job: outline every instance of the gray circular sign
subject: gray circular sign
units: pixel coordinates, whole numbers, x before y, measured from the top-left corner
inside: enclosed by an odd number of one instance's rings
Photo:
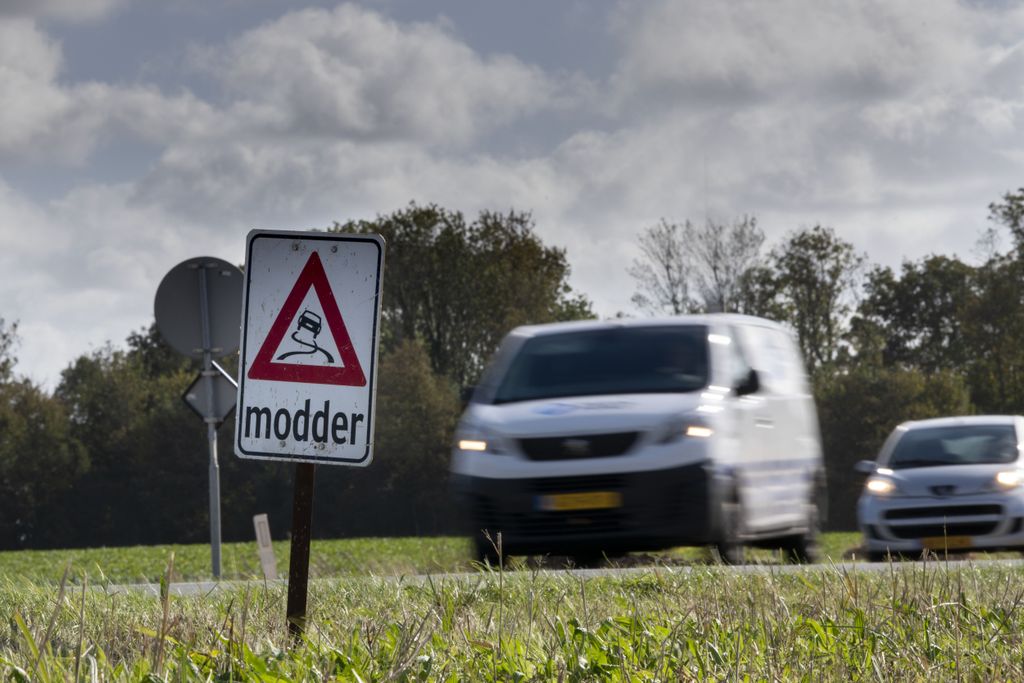
[[[165,275],[158,288],[155,299],[155,315],[157,327],[167,343],[178,352],[194,358],[202,358],[205,350],[203,337],[204,312],[209,332],[209,350],[214,357],[222,357],[235,352],[239,348],[243,275],[239,268],[221,259],[213,257],[195,257],[178,264]]]

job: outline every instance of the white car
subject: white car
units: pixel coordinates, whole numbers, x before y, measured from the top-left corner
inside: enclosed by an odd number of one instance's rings
[[[881,561],[889,554],[920,554],[925,550],[940,552],[1024,548],[1024,464],[1021,460],[1021,436],[1024,432],[1024,418],[1017,416],[972,416],[939,418],[904,423],[897,427],[883,445],[876,461],[860,461],[856,469],[869,475],[858,504],[858,519],[869,561]]]
[[[517,328],[507,336],[474,393],[456,432],[450,478],[481,560],[498,560],[495,540],[502,535],[502,554],[541,554],[585,556],[701,544],[714,545],[725,562],[741,562],[744,544],[783,548],[794,561],[813,560],[824,503],[824,472],[816,412],[800,355],[791,333],[769,320],[739,315],[705,315],[668,318],[560,323]]]

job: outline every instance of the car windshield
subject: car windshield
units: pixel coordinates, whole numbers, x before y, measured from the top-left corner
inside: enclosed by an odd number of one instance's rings
[[[1018,446],[1016,432],[1012,425],[983,424],[913,429],[906,432],[898,441],[888,460],[887,466],[892,469],[902,469],[948,465],[983,464],[1000,464],[1014,462],[1018,456]]]
[[[511,363],[495,394],[494,404],[561,397],[637,393],[692,392],[708,384],[707,327],[694,325],[683,326],[623,327],[542,335],[527,340]]]

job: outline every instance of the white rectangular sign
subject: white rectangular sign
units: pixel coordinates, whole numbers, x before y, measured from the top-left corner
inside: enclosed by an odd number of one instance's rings
[[[256,538],[258,546],[258,556],[261,564],[265,579],[270,580],[277,580],[278,576],[277,572],[276,557],[274,553],[270,532],[268,516],[266,513],[254,515],[253,519]]]
[[[376,374],[384,246],[381,236],[309,232],[251,231],[247,243],[236,423],[235,451],[239,457],[362,466],[372,461]]]

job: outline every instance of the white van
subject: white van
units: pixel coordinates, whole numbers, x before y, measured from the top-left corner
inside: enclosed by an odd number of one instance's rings
[[[812,561],[824,512],[824,469],[816,413],[803,364],[791,334],[780,325],[763,319],[729,313],[668,318],[560,323],[516,328],[506,337],[473,393],[456,432],[451,468],[452,488],[467,515],[479,560],[497,561],[497,533],[501,533],[501,554],[549,554],[588,557],[685,545],[713,545],[724,562],[742,562],[744,544],[782,548],[795,561]]]

